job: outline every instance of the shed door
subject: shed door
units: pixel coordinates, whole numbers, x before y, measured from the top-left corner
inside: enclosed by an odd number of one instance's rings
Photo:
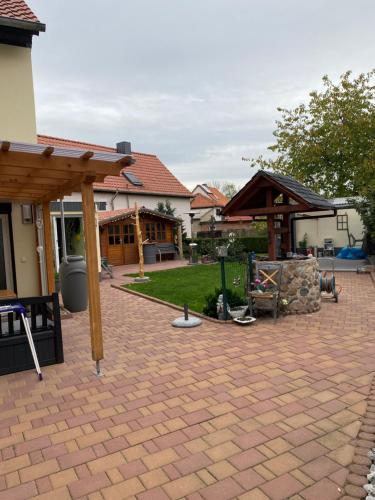
[[[135,232],[135,228],[134,224],[123,224],[123,246],[124,264],[134,264],[138,262],[138,251],[136,243]]]

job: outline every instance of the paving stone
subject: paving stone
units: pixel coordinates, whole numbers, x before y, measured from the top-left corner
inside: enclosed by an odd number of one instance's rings
[[[176,316],[174,310],[112,288],[111,284],[124,282],[124,269],[116,268],[114,280],[102,280],[101,288],[105,358],[102,362],[104,378],[94,378],[89,343],[88,312],[83,312],[63,321],[65,364],[44,367],[45,379],[42,387],[23,372],[1,377],[0,394],[0,500],[11,498],[85,498],[92,500],[129,495],[142,500],[186,497],[191,500],[212,496],[233,495],[244,500],[271,498],[334,498],[349,472],[359,478],[371,464],[366,452],[375,435],[375,388],[369,390],[374,369],[375,289],[368,275],[337,273],[337,280],[343,288],[338,305],[324,301],[321,311],[311,315],[280,318],[275,325],[266,317],[247,330],[238,327],[204,321],[198,329],[185,333],[174,330],[169,323]],[[160,264],[175,267],[181,264],[178,260]],[[369,393],[371,402],[365,415]],[[364,424],[358,434],[361,418]]]

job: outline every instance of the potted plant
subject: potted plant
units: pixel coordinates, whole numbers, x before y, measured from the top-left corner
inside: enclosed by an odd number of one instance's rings
[[[301,241],[298,242],[299,248],[298,248],[300,252],[304,255],[307,255],[307,248],[308,236],[306,232],[305,232],[303,237]]]
[[[61,288],[61,283],[60,276],[58,272],[55,272],[55,292],[58,293],[60,292]]]

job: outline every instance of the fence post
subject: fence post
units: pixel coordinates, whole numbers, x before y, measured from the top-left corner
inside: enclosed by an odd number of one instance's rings
[[[228,312],[227,305],[228,307],[227,296],[226,284],[225,267],[225,262],[224,257],[220,256],[221,276],[222,286],[223,304],[224,320],[228,320]]]

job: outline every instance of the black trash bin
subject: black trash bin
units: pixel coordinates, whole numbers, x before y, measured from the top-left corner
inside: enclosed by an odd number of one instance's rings
[[[147,264],[155,264],[156,262],[156,251],[157,251],[155,243],[144,243],[143,245],[144,263]]]
[[[73,255],[67,257],[67,261],[61,263],[60,268],[61,290],[64,306],[68,310],[71,312],[79,312],[87,309],[88,296],[87,289],[87,278],[86,263],[83,256]]]

